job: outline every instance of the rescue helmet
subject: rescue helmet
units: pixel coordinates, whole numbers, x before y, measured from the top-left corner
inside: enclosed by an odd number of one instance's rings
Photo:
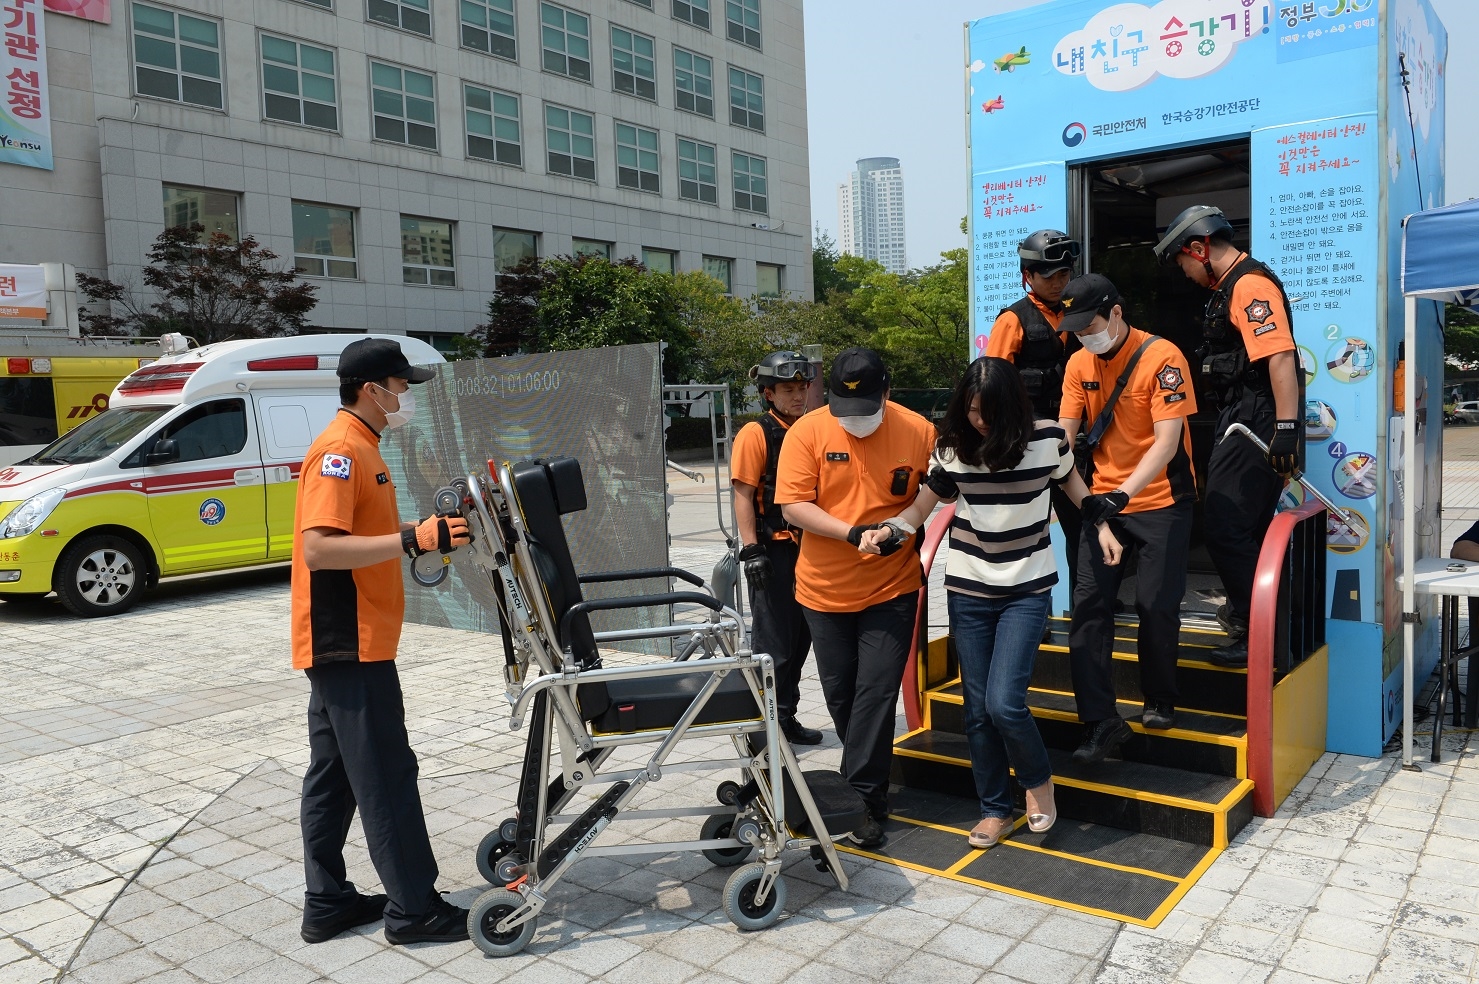
[[[1184,210],[1172,220],[1165,234],[1153,248],[1156,259],[1160,264],[1170,264],[1191,241],[1206,238],[1224,238],[1230,240],[1233,235],[1233,227],[1219,207],[1204,205],[1194,205]]]
[[[766,356],[758,365],[752,367],[749,372],[749,377],[760,390],[788,381],[804,381],[809,382],[816,377],[816,367],[803,354],[793,351],[778,351]]]
[[[1029,272],[1041,275],[1050,275],[1064,269],[1071,270],[1080,254],[1080,244],[1063,232],[1052,229],[1041,229],[1030,234],[1019,244],[1018,250],[1020,269],[1025,273]]]

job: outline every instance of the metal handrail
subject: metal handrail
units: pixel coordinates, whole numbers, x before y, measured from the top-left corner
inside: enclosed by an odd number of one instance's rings
[[[923,726],[924,696],[927,688],[920,679],[919,653],[930,644],[924,636],[927,629],[927,592],[931,567],[940,545],[954,518],[956,505],[950,502],[943,507],[928,524],[921,546],[920,554],[923,582],[919,591],[913,639],[902,680],[913,681],[914,693],[909,695],[901,682],[901,692],[904,697],[906,721],[909,731],[917,730]]]
[[[1305,522],[1318,522],[1323,533],[1327,509],[1323,502],[1310,498],[1298,507],[1276,514],[1264,539],[1257,564],[1251,599],[1248,633],[1247,698],[1246,724],[1248,776],[1254,783],[1254,812],[1268,818],[1276,811],[1273,744],[1273,690],[1280,621],[1290,618],[1289,599],[1285,593],[1294,590],[1287,573],[1291,544],[1298,527]],[[1317,570],[1307,586],[1316,592],[1315,605],[1305,604],[1304,615],[1324,623],[1323,536],[1318,536]],[[1287,641],[1291,653],[1300,643],[1290,632]],[[1308,631],[1301,634],[1304,639],[1312,638]],[[1301,651],[1301,658],[1310,654]]]

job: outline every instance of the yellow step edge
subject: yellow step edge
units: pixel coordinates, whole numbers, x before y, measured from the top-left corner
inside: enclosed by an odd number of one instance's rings
[[[933,689],[925,693],[925,698],[963,706],[963,695],[946,693],[941,689]],[[1187,713],[1194,713],[1201,716],[1215,717],[1233,721],[1246,722],[1246,716],[1220,712],[1187,709]],[[1064,697],[1075,697],[1072,692],[1040,687],[1029,687],[1029,693],[1049,694]],[[1135,701],[1118,699],[1115,703],[1135,706]],[[961,682],[959,678],[944,685],[945,688],[952,687]],[[1046,713],[1058,714],[1066,713],[1043,708],[1038,708]]]
[[[1238,675],[1246,675],[1246,668],[1237,668],[1221,667],[1206,661],[1182,659],[1178,658],[1175,664],[1179,667]],[[1038,647],[1040,651],[1068,654],[1068,647],[1050,643],[1042,643]],[[1110,654],[1113,659],[1124,661],[1138,661],[1138,654],[1122,652],[1115,650]],[[1191,647],[1193,648],[1215,648],[1217,647]],[[1133,640],[1122,640],[1128,642],[1133,642]]]

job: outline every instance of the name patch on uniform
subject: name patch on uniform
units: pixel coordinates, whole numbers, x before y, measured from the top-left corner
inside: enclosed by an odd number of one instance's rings
[[[344,455],[330,453],[323,456],[321,466],[321,475],[348,480],[350,476],[352,464],[351,459]]]
[[[1179,391],[1184,384],[1184,377],[1179,367],[1168,363],[1155,375],[1161,389],[1172,392]]]
[[[1186,393],[1175,393],[1167,395],[1164,399],[1165,403],[1170,404],[1182,401],[1186,399],[1187,395]]]
[[[389,480],[387,474],[382,472],[375,476],[377,485],[387,484]]]
[[[1082,388],[1087,391],[1095,391],[1100,389],[1100,384],[1098,381],[1090,380],[1082,380]]]
[[[1253,336],[1259,336],[1270,331],[1274,330],[1278,327],[1277,323],[1269,323],[1257,328],[1253,331]]]
[[[1273,313],[1270,301],[1254,299],[1244,310],[1245,315],[1250,322],[1256,324],[1262,324],[1270,319]]]
[[[845,462],[850,460],[850,454],[847,452],[827,452],[826,457],[827,461]]]

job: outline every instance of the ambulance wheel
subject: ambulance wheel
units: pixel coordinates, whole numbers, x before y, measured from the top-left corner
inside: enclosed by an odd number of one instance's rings
[[[517,868],[524,862],[515,852],[513,842],[503,839],[501,830],[494,830],[485,835],[477,848],[476,861],[478,871],[488,883],[500,887],[505,886],[517,877]]]
[[[765,865],[757,862],[738,869],[728,878],[723,895],[723,907],[726,915],[740,930],[751,931],[767,928],[778,920],[783,911],[786,895],[786,885],[783,878],[777,877],[772,884],[770,893],[763,903],[756,903],[755,898]]]
[[[744,862],[753,850],[753,845],[744,844],[736,847],[704,849],[701,854],[715,866],[730,867]],[[736,818],[735,814],[718,814],[708,817],[701,829],[701,839],[721,839],[731,837]]]
[[[520,952],[533,937],[536,927],[536,918],[532,917],[525,922],[502,933],[495,928],[500,921],[523,906],[525,899],[518,893],[500,887],[488,891],[478,898],[469,912],[468,927],[471,939],[483,953],[496,957],[509,956]]]
[[[145,586],[146,568],[140,549],[128,540],[116,536],[97,535],[82,538],[70,545],[59,560],[54,579],[57,593],[64,606],[74,614],[83,617],[97,617],[118,614],[133,606]]]

